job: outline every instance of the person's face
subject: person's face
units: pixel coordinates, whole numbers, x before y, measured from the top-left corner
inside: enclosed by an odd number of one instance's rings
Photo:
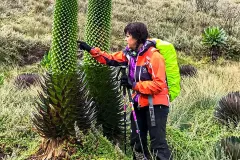
[[[128,33],[126,33],[126,35],[125,39],[129,48],[134,50],[136,48],[137,40],[132,37],[133,36]]]

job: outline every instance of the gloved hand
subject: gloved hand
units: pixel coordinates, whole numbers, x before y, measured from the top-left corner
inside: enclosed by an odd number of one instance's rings
[[[129,79],[127,75],[123,75],[120,79],[120,85],[124,87],[127,87],[128,89],[132,89],[132,83],[130,79]]]
[[[89,52],[91,52],[89,51],[93,48],[86,43],[87,42],[81,41],[77,41],[78,45],[81,50],[85,50]]]

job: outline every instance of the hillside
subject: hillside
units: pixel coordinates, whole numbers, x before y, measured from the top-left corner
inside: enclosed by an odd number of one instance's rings
[[[218,104],[219,100],[230,92],[240,91],[240,0],[210,0],[206,2],[201,0],[112,0],[112,24],[111,51],[121,50],[125,46],[123,30],[126,24],[133,21],[141,21],[147,24],[151,37],[161,38],[174,44],[178,52],[179,60],[180,65],[192,64],[196,68],[198,74],[194,77],[182,77],[181,87],[182,86],[181,94],[171,105],[171,109],[168,122],[168,140],[173,151],[175,160],[193,160],[200,159],[208,160],[217,159],[215,155],[217,154],[219,159],[225,160],[229,159],[219,147],[221,140],[231,136],[240,137],[239,126],[235,128],[228,128],[218,123],[214,116],[215,108]],[[51,33],[54,4],[54,0],[2,0],[0,4],[0,159],[26,159],[36,152],[41,142],[40,138],[32,128],[31,114],[34,109],[34,104],[39,86],[32,87],[24,90],[16,87],[15,79],[19,74],[26,73],[40,73],[44,72],[39,63],[45,53],[49,50],[51,43]],[[91,135],[84,140],[87,149],[79,149],[76,155],[73,159],[78,159],[80,155],[84,159],[131,159],[131,152],[129,147],[127,155],[124,155],[118,146],[114,146],[97,132],[98,138]],[[220,26],[225,30],[228,36],[227,45],[221,49],[221,58],[214,64],[210,63],[209,53],[208,49],[201,44],[202,32],[207,26]],[[79,34],[78,36],[80,40],[84,40],[84,29],[86,22],[87,0],[79,0],[79,13],[78,18]],[[99,144],[96,148],[96,143]]]
[[[113,0],[112,23],[112,49],[113,51],[121,49],[124,45],[123,36],[123,31],[124,27],[128,22],[135,21],[140,21],[144,22],[148,25],[151,37],[157,37],[172,42],[178,50],[190,55],[200,58],[207,55],[205,48],[200,44],[201,34],[204,28],[216,25],[224,28],[228,33],[231,46],[231,52],[236,55],[239,50],[239,41],[240,37],[239,26],[240,21],[239,14],[239,5],[235,2],[224,0],[211,0],[208,2],[198,0],[196,4],[195,1],[173,1],[155,0],[147,1],[143,0],[121,1]],[[8,1],[4,0],[0,5],[1,16],[0,17],[0,40],[0,62],[7,64],[12,64],[12,62],[21,65],[30,64],[36,62],[49,49],[51,41],[51,31],[54,2],[53,0],[43,0],[42,2],[35,0],[22,0],[18,1],[12,0]],[[84,35],[84,27],[86,22],[87,0],[79,1],[79,39],[83,39]],[[231,57],[225,54],[226,57],[236,59],[236,56]]]

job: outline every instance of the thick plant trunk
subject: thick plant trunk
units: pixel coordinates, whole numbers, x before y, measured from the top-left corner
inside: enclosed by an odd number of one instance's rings
[[[210,50],[212,62],[215,62],[217,59],[218,58],[220,49],[219,46],[212,46]]]
[[[54,160],[61,159],[70,160],[72,154],[76,152],[76,149],[72,148],[69,147],[69,143],[72,143],[68,141],[70,140],[66,138],[57,138],[55,139],[43,139],[42,142],[41,146],[37,153],[33,156],[32,155],[30,159],[44,160],[48,160],[49,159]]]

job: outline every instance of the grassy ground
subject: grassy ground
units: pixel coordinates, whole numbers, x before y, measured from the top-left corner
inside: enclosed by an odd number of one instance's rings
[[[221,0],[218,2],[213,0],[209,0],[209,2],[188,0],[183,1],[155,0],[148,1],[144,0],[113,0],[112,31],[111,51],[122,49],[124,45],[123,27],[129,22],[134,21],[143,21],[148,25],[151,36],[160,38],[173,42],[179,52],[179,60],[180,64],[192,64],[198,68],[198,75],[192,78],[184,77],[181,83],[182,87],[181,94],[172,104],[168,124],[168,141],[174,153],[174,157],[176,160],[180,159],[209,160],[215,159],[215,151],[217,142],[224,137],[231,135],[240,136],[239,131],[239,127],[234,129],[227,129],[217,123],[213,116],[214,109],[221,97],[232,91],[240,91],[240,62],[235,62],[227,61],[220,59],[217,64],[209,64],[208,58],[205,57],[208,53],[200,43],[202,29],[211,25],[218,25],[223,27],[230,36],[231,44],[232,53],[239,54],[240,49],[240,35],[239,28],[240,24],[239,13],[239,1],[233,1]],[[0,4],[0,106],[0,158],[2,153],[6,154],[5,159],[25,159],[36,151],[41,141],[40,137],[32,130],[32,124],[30,119],[37,93],[38,87],[33,87],[27,90],[19,90],[14,85],[14,79],[18,74],[27,72],[41,73],[42,71],[36,63],[50,47],[51,39],[52,16],[53,12],[54,0],[2,0]],[[116,147],[111,145],[105,138],[98,134],[99,138],[90,135],[86,140],[86,146],[84,151],[80,149],[76,156],[81,155],[87,159],[123,159],[123,153]],[[79,2],[79,39],[83,39],[84,35],[85,18],[87,7],[87,1],[83,0]],[[95,144],[100,141],[100,147],[94,148],[87,145]],[[223,48],[223,56],[228,57],[227,52]],[[131,153],[129,152],[125,159],[129,159]],[[221,152],[222,159],[227,159]]]
[[[223,96],[232,91],[239,91],[240,75],[240,63],[228,64],[221,65],[202,65],[198,70],[198,75],[192,78],[186,77],[182,79],[182,89],[181,94],[172,104],[168,124],[168,140],[174,151],[175,159],[214,159],[214,155],[217,143],[220,139],[229,135],[235,135],[240,136],[239,129],[234,129],[228,130],[217,123],[213,116],[214,109],[219,99]],[[4,144],[4,153],[9,154],[9,159],[23,159],[36,151],[40,141],[39,136],[32,130],[32,126],[30,118],[34,107],[38,87],[34,87],[28,90],[20,90],[15,87],[13,80],[18,74],[26,72],[36,72],[38,67],[35,64],[34,66],[21,68],[15,68],[8,72],[8,78],[4,79],[4,83],[0,88],[0,106],[1,110],[0,115],[0,146]],[[81,155],[87,155],[92,154],[96,156],[103,157],[111,159],[118,156],[122,157],[120,153],[116,152],[113,146],[103,138],[100,144],[106,144],[94,151],[89,145],[86,150],[80,150]],[[93,137],[87,140],[88,144],[93,144],[97,141]]]

